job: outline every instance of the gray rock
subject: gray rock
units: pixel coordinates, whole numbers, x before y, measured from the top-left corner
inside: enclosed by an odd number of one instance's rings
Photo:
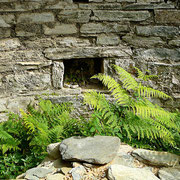
[[[65,178],[66,177],[62,174],[58,173],[59,174],[53,174],[47,175],[46,180],[64,180]]]
[[[0,38],[3,38],[10,37],[11,33],[11,29],[9,28],[0,28]]]
[[[83,24],[80,29],[80,32],[84,34],[89,34],[106,33],[112,33],[110,32],[118,33],[129,32],[129,30],[128,25],[116,23],[85,23],[87,24]]]
[[[77,22],[84,23],[89,22],[91,11],[89,10],[76,10],[70,9],[72,10],[64,10],[59,13],[58,18],[60,22],[64,22],[79,23]]]
[[[53,170],[48,168],[36,167],[38,168],[34,168],[27,170],[29,171],[26,171],[25,175],[25,179],[32,180],[39,180],[39,178],[43,178],[47,176],[48,174],[53,172]]]
[[[175,168],[177,167],[173,168],[163,168],[159,170],[158,175],[161,180],[180,180],[180,165],[179,167]]]
[[[156,23],[163,24],[180,24],[180,11],[178,10],[156,10],[155,13],[155,19]]]
[[[57,89],[59,89],[63,88],[63,84],[64,72],[64,64],[61,60],[61,62],[53,62],[52,73],[52,79],[53,87]]]
[[[0,40],[0,51],[11,50],[19,48],[21,45],[19,39],[15,38],[11,38],[13,39],[6,39]]]
[[[128,45],[131,45],[135,47],[147,48],[148,47],[156,47],[166,45],[166,41],[164,41],[159,37],[143,37],[128,35],[128,34],[124,36],[123,35],[122,40],[128,43]]]
[[[84,174],[86,173],[86,169],[81,165],[82,166],[78,166],[76,167],[71,169],[69,172],[72,176],[73,178],[73,180],[81,180],[82,179]]]
[[[76,160],[77,161],[84,161],[89,163],[100,164],[104,164],[108,163],[113,160],[113,159],[116,155],[120,145],[120,139],[116,137],[104,136],[96,136],[94,137],[89,137],[85,138],[79,137],[72,137],[64,140],[60,145],[60,150],[63,160],[67,160],[72,161]]]
[[[103,34],[102,34],[98,36],[97,39],[97,44],[100,45],[118,45],[120,41],[120,40],[119,36],[115,35],[107,34],[109,35]]]
[[[6,23],[3,17],[1,15],[0,18],[0,29],[1,27],[4,28],[10,27],[10,25]]]
[[[28,23],[26,24],[33,23],[43,23],[54,22],[55,18],[54,20],[54,16],[53,13],[48,12],[44,12],[42,13],[29,13],[23,14],[25,13],[20,14],[17,19],[17,23]]]
[[[161,152],[148,150],[142,149],[138,149],[134,150],[131,154],[131,155],[144,163],[149,165],[162,166],[175,166],[179,164],[180,157],[177,155],[171,153],[165,152]]]
[[[110,11],[105,10],[101,11],[102,10],[94,10],[94,12],[93,10],[94,14],[95,15],[90,18],[97,21],[124,21],[122,20],[129,21],[137,21],[135,22],[141,21],[148,20],[146,19],[150,18],[150,13],[147,11],[116,11],[108,10]]]
[[[159,180],[159,178],[158,178],[150,171],[145,169],[137,168],[131,168],[126,166],[118,165],[114,164],[116,165],[111,165],[108,170],[108,179],[111,180]]]
[[[171,40],[169,41],[169,45],[172,46],[176,47],[180,47],[180,38],[176,38],[178,39]]]
[[[178,48],[174,49],[162,48],[156,48],[152,49],[148,49],[146,50],[142,49],[136,50],[136,52],[139,58],[141,58],[147,61],[150,60],[154,61],[161,60],[172,60],[176,62],[179,62],[180,60],[180,49]]]
[[[59,147],[60,143],[52,143],[54,144],[49,144],[47,147],[47,151],[49,156],[55,159],[56,159],[60,158],[60,154]]]
[[[133,150],[133,148],[131,146],[127,145],[121,145],[116,156],[111,163],[111,165],[115,164],[131,167],[136,167],[135,160],[130,154]]]
[[[74,34],[78,32],[77,27],[73,24],[60,24],[58,23],[53,26],[55,27],[49,27],[45,25],[43,26],[44,30],[44,34],[47,35],[61,35],[70,34]]]
[[[180,33],[179,34],[179,29],[177,27],[169,26],[136,26],[136,31],[137,35],[144,36],[155,36],[164,37],[171,38],[175,36],[178,36]]]

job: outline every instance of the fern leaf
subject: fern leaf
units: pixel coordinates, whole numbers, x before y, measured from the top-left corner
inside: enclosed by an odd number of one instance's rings
[[[134,90],[138,87],[138,83],[136,81],[132,76],[131,74],[126,71],[122,68],[116,65],[113,65],[114,69],[115,69],[119,76],[119,78],[123,84],[123,87],[124,85],[125,89],[130,90],[130,89]]]
[[[111,77],[107,75],[106,75],[99,73],[101,74],[95,75],[91,78],[96,78],[98,79],[106,86],[117,101],[119,104],[124,105],[122,104],[127,104],[129,101],[129,97],[124,89]]]

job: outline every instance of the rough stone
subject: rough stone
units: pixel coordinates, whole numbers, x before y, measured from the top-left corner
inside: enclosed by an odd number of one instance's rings
[[[64,63],[62,62],[53,62],[52,73],[52,77],[53,87],[59,89],[61,89],[63,86],[64,70]]]
[[[180,38],[176,38],[178,39],[170,40],[168,44],[171,46],[176,47],[180,47]]]
[[[86,170],[82,165],[71,169],[69,172],[72,176],[73,178],[73,180],[81,180],[82,179],[84,174],[86,173]]]
[[[159,170],[158,175],[161,180],[180,180],[180,167],[175,167],[173,168],[163,168]]]
[[[97,44],[100,45],[118,45],[120,41],[120,40],[119,36],[115,35],[109,35],[111,34],[105,35],[107,34],[102,34],[98,36],[97,39]]]
[[[155,36],[164,37],[171,38],[179,35],[180,33],[179,34],[179,29],[177,27],[169,26],[136,26],[136,34],[142,36]]]
[[[52,143],[54,144],[49,144],[47,147],[47,151],[49,156],[55,159],[56,159],[60,158],[60,154],[59,147],[60,143]]]
[[[148,150],[142,149],[137,149],[135,150],[131,153],[133,157],[137,158],[138,160],[150,165],[161,166],[175,166],[179,164],[180,158],[179,156],[171,153],[165,152],[160,152]]]
[[[59,21],[62,22],[68,22],[75,23],[73,22],[79,23],[77,22],[82,23],[84,23],[89,22],[91,11],[89,10],[64,10],[60,12],[58,16]]]
[[[92,11],[94,12],[94,16],[91,17],[91,19],[98,21],[135,21],[135,22],[147,20],[149,17],[150,19],[150,13],[147,11],[112,11],[108,10],[110,11],[104,10],[103,11],[97,10]]]
[[[47,175],[46,180],[64,180],[65,178],[66,177],[62,174],[58,173],[59,174],[52,174],[54,175],[50,174],[52,175]]]
[[[0,28],[5,28],[10,27],[10,25],[6,23],[3,17],[1,15],[0,17]]]
[[[135,4],[132,4],[124,6],[123,9],[128,10],[147,10],[162,9],[174,9],[175,7],[173,3],[169,4],[171,3],[152,4],[144,3],[139,3]]]
[[[47,35],[63,35],[70,34],[74,34],[78,32],[77,27],[73,24],[56,24],[55,26],[51,28],[47,26],[43,26],[44,30],[44,33]]]
[[[49,173],[53,172],[53,170],[47,168],[37,167],[38,168],[34,168],[27,170],[29,171],[26,171],[25,175],[25,179],[32,180],[36,180],[37,179],[46,177]]]
[[[122,9],[122,5],[118,3],[102,3],[104,4],[100,3],[102,4],[96,3],[92,3],[90,4],[79,4],[79,8],[82,9],[92,9],[90,10],[94,9],[109,10],[107,9],[111,10],[114,9],[114,10],[118,9]]]
[[[74,161],[75,160],[80,161],[84,161],[89,163],[100,164],[105,164],[109,162],[116,156],[118,149],[120,145],[120,141],[119,138],[115,137],[105,136],[96,136],[94,137],[89,137],[85,138],[79,137],[72,137],[62,141],[60,145],[60,151],[63,159],[66,160]]]
[[[11,33],[11,30],[8,28],[0,28],[0,38],[5,38],[10,37]]]
[[[87,23],[88,24],[83,24],[80,29],[81,34],[82,33],[89,34],[106,33],[116,33],[129,32],[129,30],[128,25],[124,24],[123,26],[123,24],[113,23]]]
[[[23,37],[36,36],[41,34],[42,33],[42,29],[41,25],[37,24],[28,24],[26,25],[22,24],[18,24],[15,29],[16,35],[19,37]]]
[[[90,58],[107,57],[129,57],[129,54],[125,52],[127,51],[121,48],[123,47],[120,47],[99,47],[83,47],[85,48],[78,47],[80,48],[76,47],[78,48],[49,48],[44,51],[45,55],[48,59],[57,60],[61,60],[66,59],[66,60],[70,59],[85,58]]]
[[[11,39],[6,39],[0,40],[0,51],[10,50],[17,49],[21,46],[19,39],[15,38]]]
[[[146,180],[144,179],[149,180],[159,180],[159,178],[158,178],[150,171],[145,169],[137,168],[131,168],[126,166],[114,164],[115,165],[111,165],[108,170],[108,179],[111,180]]]
[[[155,19],[156,23],[164,24],[168,23],[169,24],[180,24],[180,10],[156,10],[155,13]]]
[[[53,13],[45,12],[43,13],[23,13],[19,15],[17,19],[17,23],[22,23],[26,24],[35,23],[43,23],[54,22],[55,18],[54,20],[54,16]]]
[[[173,49],[161,48],[157,48],[155,49],[146,49],[148,50],[141,49],[137,50],[138,57],[143,58],[143,59],[148,61],[149,60],[157,61],[158,60],[171,60],[177,62],[179,62],[180,58],[180,49]]]
[[[122,37],[123,38],[121,39],[127,43],[129,44],[127,45],[131,45],[135,47],[143,47],[141,48],[145,47],[143,48],[151,47],[155,47],[162,46],[166,44],[165,40],[164,42],[160,37],[143,37],[128,35],[127,33],[127,35]]]

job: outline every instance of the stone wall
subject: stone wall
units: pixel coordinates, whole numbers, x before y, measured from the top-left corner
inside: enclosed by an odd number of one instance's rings
[[[0,119],[4,121],[7,110],[17,112],[19,108],[22,108],[32,101],[36,95],[49,95],[56,94],[56,97],[63,98],[65,94],[72,95],[72,99],[76,96],[81,94],[81,89],[73,90],[64,87],[64,61],[75,59],[99,59],[103,60],[103,72],[112,74],[111,63],[120,65],[130,71],[134,64],[142,70],[148,69],[153,73],[159,75],[159,80],[151,85],[169,94],[175,98],[175,103],[168,101],[164,103],[166,107],[174,106],[179,109],[180,105],[180,19],[179,1],[174,0],[93,0],[62,0],[0,0],[0,101]]]

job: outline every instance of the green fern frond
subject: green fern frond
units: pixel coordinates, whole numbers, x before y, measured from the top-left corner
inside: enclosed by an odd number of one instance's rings
[[[110,76],[99,73],[98,75],[95,75],[91,78],[96,78],[100,80],[108,89],[114,97],[119,104],[124,105],[122,104],[127,104],[129,101],[129,97],[125,90],[111,77]]]
[[[95,109],[96,109],[100,112],[101,112],[103,117],[107,119],[108,119],[107,123],[110,124],[114,122],[116,122],[116,118],[117,118],[114,114],[110,109],[109,104],[106,99],[104,95],[99,93],[95,91],[92,91],[85,93],[84,97],[84,101],[85,103],[90,105]]]
[[[136,91],[137,92],[139,97],[144,97],[151,98],[149,97],[162,98],[167,98],[172,99],[170,96],[158,90],[156,90],[152,88],[140,85],[142,84],[140,83]]]
[[[137,70],[138,78],[139,79],[146,81],[150,79],[157,78],[159,77],[156,75],[145,75],[139,68],[135,67],[133,67]]]
[[[114,70],[115,69],[119,76],[120,81],[123,83],[123,87],[128,90],[132,90],[130,89],[134,90],[138,87],[138,83],[136,81],[132,76],[131,74],[126,71],[122,68],[116,65],[113,65]]]

